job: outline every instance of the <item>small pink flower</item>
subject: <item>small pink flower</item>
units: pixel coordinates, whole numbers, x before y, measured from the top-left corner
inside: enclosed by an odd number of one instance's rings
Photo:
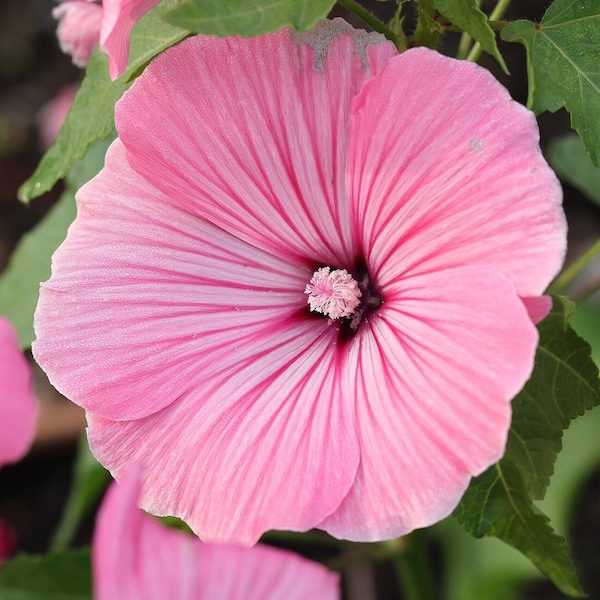
[[[129,44],[131,31],[136,22],[153,7],[158,4],[161,0],[102,0],[102,22],[100,30],[100,47],[108,55],[110,76],[114,80],[124,72],[127,66],[129,54]]]
[[[177,600],[205,598],[212,600],[339,600],[339,577],[318,564],[300,557],[290,552],[260,545],[250,549],[246,548],[205,544],[193,536],[167,528],[137,508],[137,502],[140,490],[140,471],[134,467],[109,489],[99,512],[93,542],[94,597],[98,600]]]
[[[131,31],[136,22],[161,0],[60,0],[60,4],[53,10],[53,17],[59,21],[57,32],[62,51],[72,56],[74,64],[80,67],[86,66],[94,48],[99,42],[102,50],[108,55],[110,75],[113,80],[122,74],[127,67]]]
[[[9,322],[0,317],[0,466],[19,461],[28,451],[34,436],[37,416],[37,403],[32,392],[31,370],[29,364],[19,349],[15,333]]]
[[[52,10],[53,17],[59,22],[57,29],[57,35],[62,51],[72,57],[72,63],[81,68],[86,66],[95,47],[98,43],[102,13],[102,8],[99,0],[62,0],[60,4]]]
[[[54,141],[72,105],[79,86],[80,85],[74,83],[63,86],[59,91],[55,97],[43,106],[38,115],[40,136],[44,149],[49,148]]]
[[[539,298],[562,264],[566,231],[559,184],[539,152],[536,120],[485,69],[420,48],[400,54],[379,35],[355,31],[338,19],[301,35],[285,31],[253,39],[192,37],[164,53],[149,66],[115,108],[119,138],[109,150],[104,170],[78,193],[78,217],[53,261],[53,276],[41,289],[34,353],[60,391],[87,409],[89,442],[96,456],[118,479],[130,463],[145,464],[140,504],[151,513],[180,515],[205,541],[253,544],[265,530],[321,528],[340,538],[365,541],[390,538],[441,520],[453,510],[471,480],[502,456],[510,423],[510,402],[531,375],[538,336],[526,307],[539,319],[549,303]],[[309,304],[326,309],[327,294],[337,301],[319,315]]]

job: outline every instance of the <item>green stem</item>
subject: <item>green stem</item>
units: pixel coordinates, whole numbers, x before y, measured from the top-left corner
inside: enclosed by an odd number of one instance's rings
[[[79,441],[77,457],[74,467],[74,475],[68,500],[61,516],[60,521],[53,535],[50,545],[50,550],[54,551],[63,550],[71,544],[83,519],[97,503],[108,484],[111,478],[109,473],[98,463],[91,453],[85,434],[82,434]]]
[[[456,58],[462,60],[466,59],[470,50],[472,42],[472,37],[465,31],[463,31],[458,46]]]
[[[393,561],[398,583],[404,600],[434,600],[435,596],[434,581],[429,562],[423,532],[418,530],[405,537],[406,544],[395,556]]]
[[[570,295],[571,299],[578,303],[586,300],[600,290],[600,278],[596,279],[582,290]]]
[[[385,26],[375,17],[354,0],[338,0],[338,3],[355,15],[368,25],[374,30],[386,36],[390,40],[395,43],[397,37],[394,32]]]
[[[600,252],[600,239],[598,239],[590,248],[561,273],[551,285],[549,289],[550,293],[555,294],[561,294],[565,293],[568,287],[579,274]]]
[[[467,56],[471,47],[473,40],[469,33],[463,31],[460,39],[456,57],[458,59],[464,60]],[[478,0],[477,3],[478,9],[480,6],[480,1]]]
[[[497,4],[492,12],[489,17],[488,21],[496,21],[502,18],[502,17],[510,4],[511,0],[499,0]],[[480,44],[476,42],[471,49],[466,58],[471,61],[476,62],[479,58],[482,52],[482,48]]]

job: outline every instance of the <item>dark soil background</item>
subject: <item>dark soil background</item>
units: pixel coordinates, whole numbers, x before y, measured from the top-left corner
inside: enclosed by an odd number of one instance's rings
[[[33,172],[43,152],[39,131],[39,113],[44,104],[53,98],[65,84],[79,80],[82,74],[59,49],[55,34],[56,25],[51,16],[54,0],[0,0],[0,270],[6,266],[12,249],[22,235],[38,222],[59,197],[61,186],[25,207],[16,198],[17,187]],[[66,500],[69,489],[77,439],[84,426],[83,416],[79,410],[52,390],[39,369],[36,375],[36,388],[42,404],[39,435],[30,456],[17,465],[6,467],[0,471],[0,523],[8,523],[15,536],[15,552],[44,553]],[[582,488],[571,522],[569,542],[583,582],[591,598],[600,598],[600,469]],[[344,574],[347,600],[367,600],[400,598],[392,566],[386,562],[376,565],[355,566]],[[575,189],[565,186],[565,205],[570,226],[570,260],[597,238],[600,230],[600,209],[587,202]],[[527,96],[527,80],[524,48],[519,45],[499,43],[511,73],[510,77],[503,74],[493,59],[484,55],[481,61],[509,88],[514,98],[524,104]],[[543,149],[553,137],[570,131],[568,115],[560,110],[557,114],[545,114],[539,119]],[[514,3],[506,17],[539,20],[548,4],[547,0],[522,0]],[[427,549],[437,570],[436,588],[438,600],[456,600],[445,595],[443,557],[435,541],[427,539]],[[556,600],[564,598],[549,582],[530,586],[521,597],[525,600]],[[74,545],[89,543],[93,526],[93,514],[82,526]],[[395,3],[371,1],[368,7],[390,18]],[[458,38],[450,36],[442,41],[440,50],[453,54]],[[317,558],[327,557],[316,547],[303,546],[299,551]],[[334,14],[348,16],[340,8]],[[409,14],[406,22],[409,28],[412,20]]]

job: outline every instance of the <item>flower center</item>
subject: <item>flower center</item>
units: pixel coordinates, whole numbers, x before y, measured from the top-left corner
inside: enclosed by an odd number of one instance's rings
[[[332,271],[329,267],[321,267],[315,271],[310,281],[305,288],[305,292],[308,296],[308,302],[311,311],[319,312],[332,319],[338,319],[342,317],[349,317],[353,315],[356,308],[360,305],[361,291],[357,282],[345,269],[336,269]]]

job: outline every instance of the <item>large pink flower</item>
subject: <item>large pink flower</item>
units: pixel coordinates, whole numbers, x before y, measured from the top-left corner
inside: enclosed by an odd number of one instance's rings
[[[108,491],[98,516],[93,544],[94,597],[98,600],[178,600],[204,598],[212,600],[335,600],[339,598],[339,576],[319,565],[289,552],[262,545],[251,548],[205,544],[193,536],[169,529],[137,508],[137,501],[140,490],[139,469],[134,468],[126,473],[119,484],[114,484]]]
[[[18,347],[16,335],[10,323],[0,317],[0,466],[20,460],[27,452],[34,436],[37,416],[37,404],[32,391],[31,370],[29,364]]]
[[[161,0],[60,0],[60,4],[53,11],[53,17],[59,21],[57,32],[62,51],[72,56],[74,64],[80,67],[86,66],[96,45],[100,43],[101,49],[108,55],[110,76],[114,80],[126,70],[128,60],[131,29],[139,19]]]
[[[387,539],[440,520],[453,510],[472,478],[502,456],[510,421],[510,401],[530,376],[538,337],[523,300],[540,316],[540,296],[561,265],[566,242],[559,184],[539,152],[536,120],[483,69],[419,48],[398,55],[390,43],[336,20],[303,35],[284,31],[252,40],[191,37],[155,60],[116,106],[117,139],[108,152],[104,170],[78,193],[78,217],[53,259],[53,277],[41,288],[34,353],[58,388],[88,411],[90,444],[96,456],[118,478],[130,463],[146,464],[141,503],[151,513],[180,515],[206,541],[253,543],[266,530],[323,528],[336,536],[356,540]]]

